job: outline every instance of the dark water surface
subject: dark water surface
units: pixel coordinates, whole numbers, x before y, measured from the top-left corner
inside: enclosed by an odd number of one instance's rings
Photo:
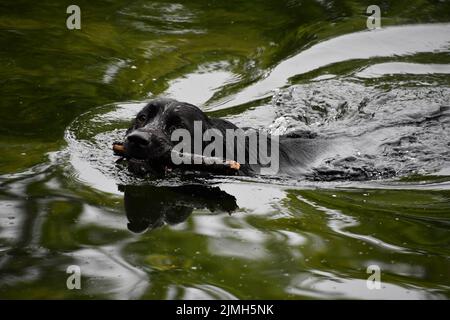
[[[382,30],[367,31],[365,10],[373,1],[286,0],[282,1],[78,1],[82,14],[82,30],[70,31],[65,26],[67,1],[1,1],[0,8],[0,298],[246,299],[354,298],[449,299],[450,291],[450,1],[382,1]],[[135,179],[116,163],[109,146],[114,140],[120,139],[131,118],[151,97],[167,96],[196,104],[211,115],[224,117],[241,126],[250,126],[281,135],[300,130],[314,139],[328,140],[328,147],[295,177],[244,178],[176,176],[161,180]],[[66,268],[78,264],[82,275],[82,290],[68,290]],[[369,290],[366,285],[367,267],[375,264],[381,269],[381,290]]]

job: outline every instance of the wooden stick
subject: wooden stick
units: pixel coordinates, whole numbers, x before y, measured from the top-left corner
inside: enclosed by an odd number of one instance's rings
[[[209,157],[195,154],[187,153],[180,153],[172,150],[172,155],[186,160],[186,163],[182,163],[179,165],[173,165],[187,169],[194,169],[220,172],[225,170],[238,171],[240,168],[240,163],[232,160],[225,160],[220,158],[214,157]],[[113,142],[113,148],[114,154],[120,156],[125,156],[125,149],[123,143],[119,142]]]
[[[172,151],[172,155],[179,158],[186,159],[185,163],[178,165],[184,168],[189,169],[196,169],[203,170],[201,169],[216,171],[220,171],[224,170],[229,169],[236,171],[240,170],[240,163],[232,160],[226,160],[216,157],[209,157],[195,154],[187,153],[181,153]]]
[[[114,142],[113,144],[113,148],[114,154],[120,156],[124,156],[125,152],[125,149],[123,143],[118,142]]]

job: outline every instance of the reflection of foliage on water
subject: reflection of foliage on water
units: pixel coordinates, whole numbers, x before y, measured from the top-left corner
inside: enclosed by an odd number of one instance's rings
[[[16,1],[12,4],[2,3],[0,27],[13,31],[0,34],[0,42],[4,48],[2,57],[4,78],[8,80],[3,83],[2,112],[0,129],[3,136],[24,136],[37,141],[56,141],[75,116],[92,107],[112,102],[145,98],[148,93],[159,94],[167,88],[168,81],[194,70],[207,62],[230,61],[230,70],[242,77],[236,88],[229,88],[224,92],[233,91],[256,79],[269,67],[302,48],[320,40],[364,28],[366,1],[232,1],[212,2],[206,9],[203,2],[192,0],[179,5],[164,0],[148,6],[148,1],[136,1],[132,4],[123,1],[107,2],[101,1],[78,4],[84,13],[81,32],[67,32],[64,23],[53,17],[61,15],[61,7],[50,1],[31,5],[26,1]],[[395,1],[383,1],[382,10],[384,24],[448,21],[448,2],[416,1]],[[119,65],[115,78],[103,83],[105,73],[111,65],[116,65],[119,61],[127,61]],[[169,32],[180,28],[207,31],[181,34]],[[14,150],[21,150],[19,145]]]
[[[315,223],[308,222],[307,227],[312,234],[323,233],[325,224],[331,235],[327,248],[333,255],[326,254],[327,264],[333,268],[338,266],[350,273],[359,272],[362,266],[373,264],[379,265],[383,271],[383,276],[386,282],[403,283],[404,287],[415,286],[423,282],[445,283],[448,275],[445,257],[449,255],[448,246],[450,239],[448,232],[450,194],[447,190],[443,191],[374,190],[322,191],[299,191],[293,190],[287,200],[297,214],[301,214],[300,219],[307,221],[314,216]],[[443,285],[441,293],[448,296],[448,288]],[[348,254],[353,255],[357,253],[357,257],[345,258]],[[406,255],[410,257],[407,262],[403,259]],[[310,254],[319,255],[314,250]]]
[[[450,196],[449,191],[366,190],[289,190],[282,201],[265,214],[249,211],[230,215],[225,212],[212,214],[206,209],[196,209],[185,222],[136,235],[126,230],[127,220],[121,198],[79,188],[76,183],[72,186],[60,178],[58,173],[43,169],[14,181],[2,182],[0,197],[9,199],[10,205],[5,212],[9,216],[16,212],[13,224],[1,221],[1,248],[6,254],[0,259],[1,275],[0,291],[3,298],[23,297],[25,291],[28,298],[100,298],[104,297],[165,298],[207,297],[212,298],[256,298],[349,297],[352,293],[345,287],[365,288],[366,265],[377,264],[382,268],[384,297],[448,297],[448,251],[450,240],[448,234]],[[80,265],[83,276],[81,292],[65,290],[66,267],[72,264]],[[377,292],[362,290],[363,297],[370,297]],[[189,198],[184,198],[185,205],[189,205]],[[150,192],[142,197],[153,197]],[[58,190],[52,189],[57,184]]]

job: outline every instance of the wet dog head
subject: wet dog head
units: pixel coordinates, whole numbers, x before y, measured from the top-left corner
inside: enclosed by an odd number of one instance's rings
[[[193,137],[194,133],[194,122],[198,121],[201,122],[203,131],[211,127],[209,119],[199,108],[193,105],[176,101],[171,99],[157,99],[148,103],[136,116],[126,134],[124,143],[125,149],[125,157],[129,159],[130,167],[131,171],[143,171],[164,169],[166,166],[170,166],[171,151],[178,141],[171,141],[171,136],[175,129],[186,129]],[[139,168],[139,170],[133,170],[133,168]]]

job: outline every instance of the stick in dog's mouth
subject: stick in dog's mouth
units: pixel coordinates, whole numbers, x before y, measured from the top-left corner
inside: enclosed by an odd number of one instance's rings
[[[172,150],[172,154],[177,157],[188,160],[183,162],[186,162],[179,165],[173,165],[176,167],[181,167],[185,169],[193,169],[210,171],[225,172],[229,171],[233,172],[237,172],[240,168],[240,163],[232,160],[226,160],[215,157],[209,157],[195,154],[187,153],[180,153]],[[113,150],[115,155],[125,157],[125,148],[122,142],[113,142]]]
[[[114,142],[113,144],[113,148],[112,148],[114,152],[114,155],[121,156],[123,157],[125,154],[125,148],[123,144],[124,143],[118,142]]]

